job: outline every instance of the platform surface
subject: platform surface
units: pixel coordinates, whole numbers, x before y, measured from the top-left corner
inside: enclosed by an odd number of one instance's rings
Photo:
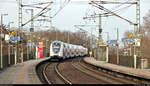
[[[44,58],[42,59],[34,60],[30,60],[23,63],[24,64],[18,63],[20,64],[14,65],[12,66],[7,68],[0,72],[0,84],[42,84],[39,79],[36,73],[36,70],[35,69],[37,64],[40,63],[40,62],[45,60],[49,58]]]
[[[84,58],[84,60],[85,62],[93,65],[96,66],[108,69],[114,71],[126,74],[134,76],[138,76],[143,78],[150,79],[150,70],[146,69],[139,69],[131,68],[123,66],[113,64],[107,63],[103,61],[97,61],[92,57],[88,57]]]

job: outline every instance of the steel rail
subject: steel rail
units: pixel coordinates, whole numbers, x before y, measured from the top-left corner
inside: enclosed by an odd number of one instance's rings
[[[67,82],[67,83],[72,85],[72,83],[68,80],[59,72],[58,67],[59,63],[55,66],[55,70],[58,75],[66,82]]]
[[[104,75],[106,74],[103,75],[85,66],[81,63],[81,60],[83,59],[79,59],[78,61],[78,65],[79,65],[83,68],[94,73],[95,74],[105,77],[110,78],[111,81],[112,79],[113,81],[113,77],[111,76]],[[116,80],[119,84],[123,84],[124,83],[125,84],[130,83],[130,80],[129,83],[127,80],[123,80],[115,79],[114,77],[115,82]],[[108,73],[109,74],[108,72],[112,72],[111,73],[111,75],[113,75],[115,74],[112,74],[114,72],[109,71],[105,70],[101,70]],[[82,72],[84,72],[79,69],[72,63],[73,66],[80,71]],[[95,77],[89,74],[86,74],[92,77]],[[135,84],[134,80],[133,82],[132,81],[131,81],[131,83],[133,83]],[[98,80],[100,79],[98,78],[97,78]],[[110,83],[112,82],[107,82]],[[73,61],[72,60],[72,62],[73,62]]]
[[[48,79],[48,77],[46,75],[46,69],[50,63],[46,64],[43,71],[43,75],[45,79],[48,84],[52,84]]]
[[[105,84],[108,83],[112,84],[111,83],[111,82],[104,80],[101,78],[97,78],[94,76],[88,73],[87,73],[82,69],[81,68],[81,67],[85,69],[85,68],[81,66],[80,66],[79,62],[78,62],[76,65],[72,59],[72,66],[79,71],[87,75],[88,76],[89,76],[96,79],[97,80],[103,81]],[[80,67],[79,69],[79,65]]]

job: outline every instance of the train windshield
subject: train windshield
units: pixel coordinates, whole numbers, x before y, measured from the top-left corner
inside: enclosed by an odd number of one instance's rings
[[[55,42],[54,44],[53,42],[52,48],[53,46],[53,50],[56,54],[57,53],[60,51],[61,43],[59,43]]]

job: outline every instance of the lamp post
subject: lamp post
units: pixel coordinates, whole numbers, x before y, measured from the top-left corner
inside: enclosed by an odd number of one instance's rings
[[[9,53],[8,61],[8,65],[10,65],[10,43],[8,43],[8,55]],[[10,24],[15,23],[13,22],[9,22],[9,24],[8,25],[10,31]],[[10,37],[10,32],[9,35]]]
[[[0,57],[1,61],[0,67],[2,70],[3,66],[3,57],[2,46],[3,48],[2,41],[2,36],[1,38],[1,59]],[[7,16],[9,14],[1,14],[1,36],[2,34],[3,25],[2,27],[3,24],[3,16]]]

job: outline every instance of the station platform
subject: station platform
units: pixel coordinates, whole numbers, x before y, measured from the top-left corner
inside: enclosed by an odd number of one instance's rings
[[[44,58],[42,59],[34,60],[30,60],[25,62],[22,64],[20,63],[13,66],[7,68],[0,72],[0,84],[42,84],[39,79],[36,73],[36,65],[42,61],[46,60],[47,59],[49,58]]]
[[[142,78],[146,79],[150,79],[150,70],[146,69],[139,69],[131,68],[123,66],[113,64],[107,63],[103,61],[95,61],[97,60],[92,57],[87,57],[83,59],[85,60],[84,61],[89,64],[102,68],[110,70],[121,73],[128,75]]]

